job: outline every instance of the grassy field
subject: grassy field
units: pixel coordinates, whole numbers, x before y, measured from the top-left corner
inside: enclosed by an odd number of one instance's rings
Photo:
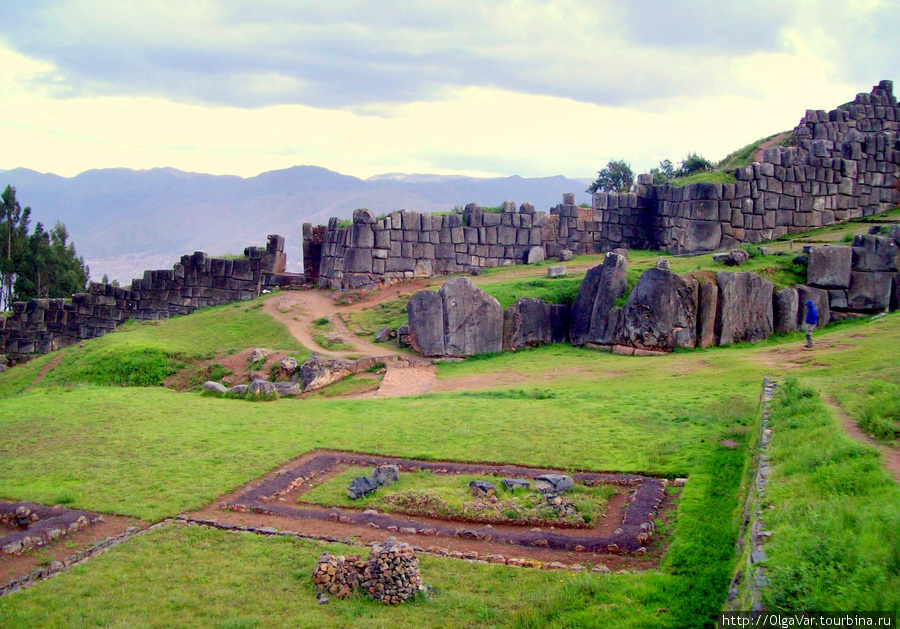
[[[534,488],[518,488],[506,490],[495,475],[438,474],[425,470],[414,473],[401,472],[399,480],[390,486],[382,487],[363,497],[352,499],[347,495],[347,487],[355,477],[370,475],[371,468],[350,467],[303,494],[299,501],[327,506],[349,507],[358,509],[373,508],[388,512],[413,514],[427,512],[442,518],[474,517],[480,521],[513,521],[539,519],[553,521],[559,517]],[[586,486],[578,483],[563,496],[575,506],[577,513],[563,521],[579,526],[590,525],[602,516],[609,498],[619,492],[615,485]],[[495,485],[495,495],[500,504],[494,509],[473,510],[473,498],[469,489],[469,482],[483,480]]]
[[[424,558],[423,575],[437,592],[411,606],[390,609],[361,599],[316,606],[310,576],[314,560],[325,547],[345,554],[353,550],[284,538],[266,538],[171,525],[121,546],[94,561],[22,593],[0,599],[0,626],[425,627],[711,627],[735,568],[734,547],[754,433],[759,421],[758,397],[764,375],[783,379],[771,420],[773,428],[769,565],[772,582],[766,601],[777,609],[898,607],[900,493],[883,472],[878,451],[848,440],[826,401],[834,403],[887,442],[896,439],[900,318],[898,314],[831,327],[817,334],[817,350],[804,352],[800,334],[774,337],[760,344],[675,352],[661,357],[626,357],[562,345],[479,357],[438,366],[438,383],[448,391],[404,398],[340,399],[320,396],[255,403],[149,387],[180,363],[214,358],[255,345],[302,353],[299,343],[252,302],[153,324],[128,324],[118,332],[0,374],[0,496],[158,520],[203,505],[316,447],[434,460],[484,461],[591,471],[630,472],[691,479],[678,499],[668,550],[659,568],[624,574],[570,574]],[[571,261],[581,271],[541,286],[541,267],[490,271],[474,280],[505,303],[537,290],[564,299],[597,256]],[[756,256],[745,266],[786,282],[795,272],[789,258]],[[680,273],[715,270],[709,256],[669,259]],[[629,282],[656,262],[655,252],[630,252]],[[402,315],[399,304],[371,309],[365,325]],[[43,381],[25,390],[52,359],[60,360]],[[371,384],[358,377],[343,385],[351,390]]]

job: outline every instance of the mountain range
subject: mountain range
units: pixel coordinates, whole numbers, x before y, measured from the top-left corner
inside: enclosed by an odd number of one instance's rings
[[[497,206],[504,200],[531,201],[539,211],[560,203],[563,192],[575,192],[578,203],[591,200],[584,191],[591,180],[556,177],[526,178],[516,176],[497,178],[475,178],[466,176],[388,173],[364,180],[313,166],[296,166],[288,169],[265,172],[250,178],[186,172],[170,168],[135,170],[121,168],[90,170],[69,178],[18,168],[0,172],[0,188],[13,185],[22,206],[32,206],[32,225],[39,220],[48,226],[58,221],[64,222],[79,253],[91,268],[91,278],[98,281],[103,274],[126,284],[149,268],[169,268],[183,253],[201,250],[214,255],[239,253],[250,244],[264,244],[267,233],[285,235],[289,270],[301,270],[302,223],[325,224],[329,217],[349,218],[355,208],[367,207],[377,214],[402,209],[424,212],[448,210],[473,201],[485,206]]]

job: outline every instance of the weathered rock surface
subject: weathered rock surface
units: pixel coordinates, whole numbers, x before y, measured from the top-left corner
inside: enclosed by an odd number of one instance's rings
[[[506,490],[512,490],[522,488],[526,488],[530,487],[530,482],[524,480],[518,479],[502,479],[501,483]]]
[[[297,369],[299,365],[297,360],[293,357],[289,356],[284,356],[280,361],[280,367],[283,372],[291,376]]]
[[[504,312],[503,343],[503,350],[515,350],[553,343],[565,342],[568,334],[570,307],[560,304],[548,304],[539,299],[529,298],[521,298]]]
[[[249,389],[249,386],[245,384],[240,384],[230,387],[227,391],[228,393],[236,395],[242,395],[246,394]]]
[[[774,294],[773,305],[773,328],[775,333],[782,334],[792,332],[798,329],[798,318],[799,300],[797,288],[789,287],[779,291]]]
[[[446,281],[437,292],[422,291],[413,296],[407,307],[409,319],[409,339],[412,347],[423,356],[445,356],[462,357],[501,351],[503,340],[503,311],[496,299],[476,287],[467,277],[456,277]]]
[[[853,272],[849,291],[847,293],[847,307],[852,310],[870,312],[887,310],[890,304],[892,285],[892,274],[887,272]]]
[[[700,283],[698,287],[697,330],[697,347],[706,348],[714,345],[716,341],[715,334],[715,322],[717,306],[718,287],[714,284]]]
[[[717,272],[718,299],[716,321],[716,334],[719,345],[728,345],[738,342],[753,342],[767,338],[772,335],[774,327],[773,320],[773,283],[755,273],[743,272]]]
[[[547,267],[547,273],[548,277],[561,277],[566,275],[567,270],[566,265],[553,265]]]
[[[354,500],[358,499],[375,491],[378,487],[377,483],[372,478],[360,476],[353,479],[347,489],[347,493],[350,498]]]
[[[854,271],[889,272],[898,271],[898,267],[900,251],[897,244],[892,238],[872,235],[866,235],[860,234],[855,237],[852,249]]]
[[[826,246],[813,248],[810,252],[807,273],[807,280],[809,285],[821,288],[845,289],[850,286],[850,277],[853,254],[853,249],[848,246]]]
[[[438,292],[442,300],[444,320],[445,355],[461,357],[502,351],[503,311],[497,300],[475,286],[467,277],[457,277],[449,280],[442,285]]]
[[[255,379],[249,385],[248,391],[254,395],[259,396],[272,396],[277,397],[278,393],[274,383],[265,380]]]
[[[496,494],[496,487],[494,484],[481,480],[474,480],[469,482],[469,491],[474,496],[483,498],[492,496]]]
[[[526,254],[525,261],[526,264],[535,264],[544,261],[546,258],[544,248],[539,246],[535,246],[528,249]]]
[[[228,392],[228,388],[222,384],[218,382],[212,381],[208,381],[203,384],[203,390],[208,391],[219,393],[224,393]]]
[[[316,390],[340,380],[353,372],[352,364],[346,360],[325,358],[313,353],[300,367],[301,376],[300,380],[303,392]]]
[[[443,306],[442,298],[439,293],[432,291],[420,291],[411,298],[407,305],[408,319],[409,341],[411,348],[423,356],[443,356],[446,352]]]
[[[661,351],[670,351],[676,347],[694,347],[696,343],[697,286],[695,282],[686,281],[670,270],[655,268],[644,273],[630,294],[620,316],[621,324],[620,343],[636,348]]]
[[[586,343],[610,344],[616,342],[618,317],[609,315],[613,305],[625,292],[627,285],[625,258],[614,253],[608,253],[603,264],[591,268],[587,273],[580,287],[571,311],[570,341],[573,345],[580,346]]]
[[[399,467],[396,465],[380,465],[375,468],[372,473],[372,478],[378,486],[386,486],[391,485],[399,481]]]
[[[302,391],[301,386],[299,382],[287,382],[280,381],[273,383],[279,396],[290,396],[299,395]]]
[[[394,337],[394,332],[389,328],[382,328],[378,330],[375,336],[375,342],[378,343],[385,342],[389,340]]]
[[[554,474],[537,475],[534,479],[534,484],[535,488],[544,493],[550,492],[556,494],[564,493],[574,486],[574,479],[568,475]]]

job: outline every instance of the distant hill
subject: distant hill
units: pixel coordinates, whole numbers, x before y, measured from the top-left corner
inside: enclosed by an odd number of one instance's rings
[[[263,244],[268,233],[285,235],[290,270],[300,270],[302,222],[325,223],[330,216],[349,218],[355,208],[367,207],[378,213],[407,209],[421,212],[446,210],[471,202],[495,207],[505,200],[530,201],[543,211],[559,203],[564,192],[575,192],[578,203],[591,200],[584,191],[590,180],[568,179],[562,176],[538,178],[474,178],[466,176],[388,173],[364,180],[313,166],[298,166],[247,178],[184,172],[167,167],[148,170],[113,169],[91,170],[70,178],[19,168],[0,172],[0,187],[15,185],[19,202],[33,208],[33,222],[65,222],[78,251],[90,265],[92,279],[99,280],[104,273],[127,284],[145,268],[169,268],[182,253],[201,250],[211,254],[238,253],[248,244]]]

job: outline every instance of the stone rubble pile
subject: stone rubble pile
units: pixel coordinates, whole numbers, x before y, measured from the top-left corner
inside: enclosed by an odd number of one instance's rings
[[[373,543],[368,559],[364,561],[358,556],[335,556],[324,552],[319,558],[313,572],[313,576],[320,602],[328,602],[328,597],[346,598],[359,591],[385,604],[398,604],[410,600],[417,592],[424,591],[425,587],[419,569],[419,561],[413,548],[408,544],[399,542],[391,536],[387,541]]]

